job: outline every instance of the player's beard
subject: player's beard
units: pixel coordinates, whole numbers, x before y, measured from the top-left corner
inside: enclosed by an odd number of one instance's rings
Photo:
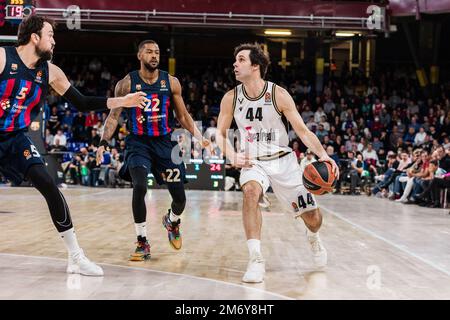
[[[40,59],[40,60],[45,61],[50,61],[52,58],[53,53],[49,50],[45,51],[41,50],[39,47],[36,47],[36,53]]]
[[[154,72],[157,68],[158,70],[159,65],[159,61],[156,65],[156,67],[154,67],[149,63],[144,63],[144,67],[150,72]]]

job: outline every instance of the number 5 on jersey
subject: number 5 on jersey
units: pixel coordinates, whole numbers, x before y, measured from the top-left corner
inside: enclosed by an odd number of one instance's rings
[[[16,97],[16,99],[21,100],[25,98],[29,88],[25,87],[22,87],[19,94]]]
[[[30,147],[33,157],[41,157],[41,156],[37,149],[34,145],[30,145]]]

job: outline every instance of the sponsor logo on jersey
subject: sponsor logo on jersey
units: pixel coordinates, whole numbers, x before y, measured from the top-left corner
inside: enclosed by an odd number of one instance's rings
[[[27,109],[28,106],[16,104],[15,103],[12,107],[10,112],[12,112],[12,113],[17,111],[18,110],[23,110]]]
[[[39,70],[37,73],[35,80],[36,82],[41,83],[42,83],[42,70]]]
[[[254,130],[253,130],[252,126],[247,126],[246,128],[245,126],[246,134],[245,139],[246,141],[251,143],[255,141],[258,142],[268,142],[275,141],[276,137],[276,134],[274,129],[264,130],[266,129],[260,129],[258,133]]]
[[[164,114],[160,115],[148,116],[147,119],[148,122],[158,122],[160,119],[165,118],[167,117],[165,116],[167,115]]]
[[[24,150],[23,154],[27,161],[28,160],[33,156],[31,156],[31,152],[27,149],[28,150]]]
[[[0,107],[4,110],[8,109],[9,107],[10,109],[10,101],[7,99],[3,100],[1,100],[0,103]]]
[[[145,120],[145,117],[142,115],[136,118],[138,123],[142,124]]]
[[[253,131],[251,126],[247,126],[246,128],[245,126],[246,134],[245,140],[249,142],[253,142],[255,137],[255,135],[254,131]]]

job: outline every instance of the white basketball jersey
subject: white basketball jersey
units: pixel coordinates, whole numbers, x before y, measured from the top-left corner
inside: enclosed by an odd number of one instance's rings
[[[234,116],[240,135],[240,151],[248,153],[252,157],[265,158],[270,159],[270,156],[293,151],[288,146],[289,141],[285,125],[282,120],[282,115],[276,106],[275,95],[275,89],[276,85],[266,80],[264,88],[259,97],[254,98],[250,98],[246,92],[242,83],[235,88],[233,105],[234,107]]]

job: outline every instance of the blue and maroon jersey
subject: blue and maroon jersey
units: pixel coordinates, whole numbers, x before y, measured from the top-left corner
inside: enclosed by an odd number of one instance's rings
[[[39,62],[35,69],[29,69],[23,62],[19,56],[15,47],[4,47],[6,54],[6,63],[3,71],[0,75],[0,133],[5,132],[13,132],[24,131],[29,126],[31,122],[39,113],[41,106],[47,94],[49,78],[48,65],[47,61]]]
[[[127,123],[128,129],[132,134],[140,136],[161,136],[169,134],[174,126],[174,116],[171,104],[172,96],[169,78],[169,73],[159,70],[159,76],[156,82],[151,85],[142,80],[137,70],[129,73],[131,80],[131,93],[142,91],[146,93],[147,97],[150,101],[144,109],[136,108],[127,108],[128,121]]]

